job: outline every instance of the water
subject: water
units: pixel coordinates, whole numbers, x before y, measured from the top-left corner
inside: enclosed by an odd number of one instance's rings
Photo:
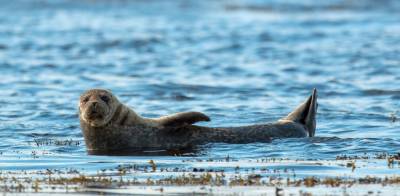
[[[102,169],[114,168],[121,164],[146,164],[151,159],[162,166],[174,168],[224,168],[233,174],[235,166],[265,158],[282,158],[312,160],[333,160],[339,155],[372,155],[376,153],[397,153],[400,146],[399,122],[400,76],[400,3],[396,1],[291,1],[150,1],[24,1],[0,2],[0,133],[0,171],[38,170],[72,168],[93,174]],[[315,86],[319,91],[319,102],[316,138],[276,139],[272,143],[240,144],[212,144],[204,146],[198,153],[183,157],[167,156],[133,156],[123,157],[87,156],[78,120],[77,105],[79,96],[83,91],[95,87],[111,89],[122,101],[144,116],[153,117],[186,110],[200,111],[209,115],[213,121],[200,125],[219,126],[236,126],[275,121],[284,116],[307,97]],[[276,166],[280,168],[293,167],[303,176],[340,176],[344,171],[353,176],[398,174],[400,170],[384,167],[353,172],[345,167],[295,164],[289,161]],[[187,160],[222,160],[228,156],[238,161],[234,164],[205,163],[197,165]],[[138,173],[135,178],[160,178],[161,174]],[[48,141],[43,145],[37,145],[38,141]],[[250,167],[261,168],[256,163]],[[380,166],[387,164],[379,161]],[[64,145],[66,139],[69,145]]]

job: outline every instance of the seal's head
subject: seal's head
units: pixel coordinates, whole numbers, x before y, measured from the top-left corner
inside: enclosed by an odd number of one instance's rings
[[[91,126],[96,127],[100,127],[106,125],[112,118],[117,108],[120,104],[116,97],[112,95],[110,91],[102,89],[92,89],[85,92],[80,96],[79,107],[79,111],[80,119]]]

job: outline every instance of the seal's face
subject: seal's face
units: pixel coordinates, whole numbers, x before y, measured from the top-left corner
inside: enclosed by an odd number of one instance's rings
[[[116,97],[112,95],[112,93],[106,90],[100,89],[94,89],[87,91],[81,95],[79,103],[79,113],[81,120],[82,120],[92,126],[97,127],[103,126],[107,124],[112,118],[119,103]]]

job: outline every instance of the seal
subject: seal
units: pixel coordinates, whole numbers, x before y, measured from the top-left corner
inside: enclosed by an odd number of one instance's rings
[[[110,91],[103,89],[92,89],[85,92],[80,96],[79,105],[79,111],[80,123],[88,153],[100,155],[121,155],[144,151],[155,150],[174,150],[189,149],[201,144],[222,142],[223,143],[238,143],[269,142],[274,138],[305,137],[314,137],[316,126],[317,98],[317,90],[313,89],[312,94],[294,110],[285,117],[273,123],[268,123],[234,127],[210,127],[193,125],[197,122],[204,121],[211,121],[208,116],[200,112],[191,111],[178,113],[157,118],[145,118],[137,114],[130,108],[119,101]]]
[[[143,126],[156,128],[160,128],[180,126],[188,124],[192,124],[199,121],[210,121],[210,118],[204,114],[199,112],[183,112],[154,119],[141,117],[128,107],[120,102],[111,92],[103,89],[91,89],[83,94],[80,99],[79,108],[80,119],[91,127],[118,126],[124,127],[133,126]]]

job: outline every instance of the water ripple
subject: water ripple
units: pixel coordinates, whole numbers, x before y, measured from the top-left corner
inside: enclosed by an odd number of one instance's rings
[[[87,155],[79,125],[77,113],[77,100],[84,90],[96,87],[111,88],[120,99],[141,114],[152,117],[185,110],[195,110],[204,112],[211,117],[212,121],[203,125],[222,126],[232,126],[273,121],[287,114],[308,96],[312,88],[316,87],[319,91],[319,103],[318,124],[315,138],[287,139],[277,139],[267,144],[213,144],[202,146],[197,152],[186,157],[153,157],[157,162],[188,167],[182,160],[201,158],[221,159],[228,155],[239,160],[264,158],[268,157],[302,159],[332,159],[341,154],[351,155],[382,152],[396,153],[400,147],[399,122],[400,70],[398,14],[400,5],[398,1],[270,1],[266,3],[251,0],[238,2],[218,1],[187,1],[188,6],[183,6],[177,1],[155,1],[151,3],[138,1],[24,1],[2,2],[0,9],[0,92],[0,134],[2,141],[0,148],[0,169],[37,169],[51,167],[79,166],[92,172],[100,168],[114,166],[121,162],[147,162],[146,157],[100,157]],[[42,146],[32,143],[36,140],[69,140],[78,141],[79,145],[69,146],[46,145]]]

